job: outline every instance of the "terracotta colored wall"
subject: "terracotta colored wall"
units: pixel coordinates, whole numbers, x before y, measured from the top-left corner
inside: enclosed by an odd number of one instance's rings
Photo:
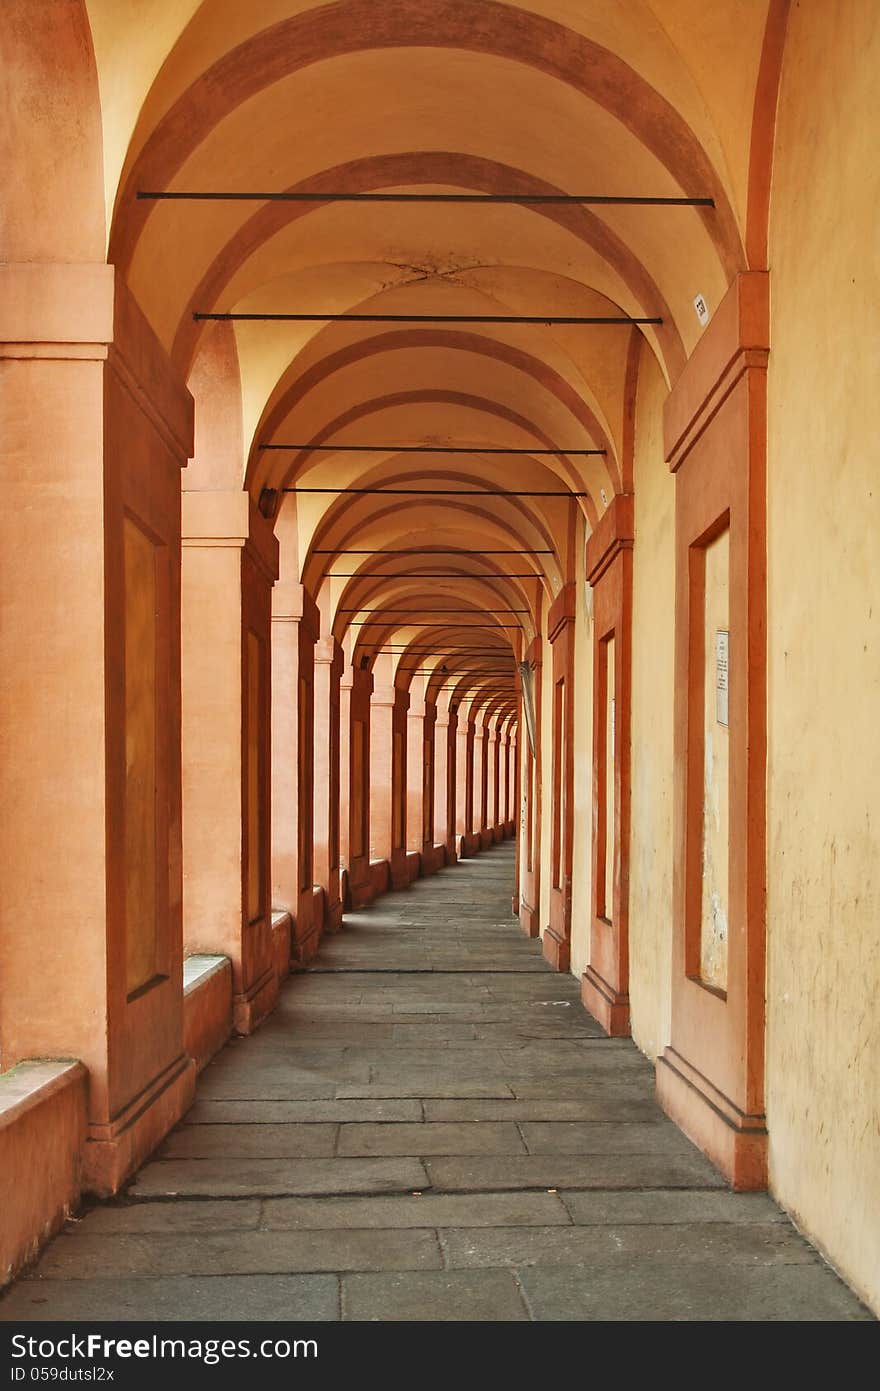
[[[776,1194],[856,1289],[880,1309],[880,1152],[877,1117],[880,986],[878,831],[880,824],[880,743],[876,724],[880,683],[880,477],[876,412],[880,357],[876,320],[880,169],[876,156],[876,76],[880,62],[880,12],[874,0],[851,0],[828,14],[811,6],[794,6],[784,60],[771,209],[772,322],[769,391],[768,1032],[767,1079],[771,1185]]]
[[[634,479],[635,545],[633,556],[633,631],[632,654],[630,902],[629,912],[631,1024],[634,1041],[652,1058],[668,1043],[670,1026],[672,886],[673,663],[674,569],[674,480],[664,459],[661,424],[666,388],[654,355],[645,351],[642,356],[636,410]]]

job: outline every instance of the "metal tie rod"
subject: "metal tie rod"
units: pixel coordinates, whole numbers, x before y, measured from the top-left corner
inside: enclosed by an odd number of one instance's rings
[[[337,202],[368,203],[490,205],[562,205],[715,207],[714,198],[702,196],[674,196],[593,194],[575,195],[558,193],[542,194],[506,194],[470,193],[339,191],[287,191],[194,190],[172,191],[137,190],[137,200],[324,203]]]
[[[394,488],[290,486],[283,489],[284,493],[303,494],[374,495],[383,496],[444,496],[520,498],[545,497],[562,498],[586,498],[590,496],[589,491],[559,490],[528,490],[518,491],[495,489],[430,488],[424,489]]]
[[[472,555],[554,555],[552,548],[542,549],[512,549],[440,548],[370,549],[348,548],[339,549],[331,548],[314,548],[311,555],[334,555],[401,556],[422,555],[427,557],[443,555],[465,556]]]
[[[322,578],[376,578],[457,579],[468,578],[491,579],[499,578],[508,579],[521,579],[540,578],[539,572],[497,572],[477,573],[465,571],[450,571],[448,572],[322,572]]]
[[[375,608],[363,606],[339,607],[337,613],[358,613],[362,612],[386,615],[403,614],[408,615],[431,614],[464,614],[471,613],[474,617],[478,616],[477,612],[464,609],[460,607],[452,608],[429,607],[411,608],[401,608],[386,606]],[[530,613],[530,608],[498,608],[495,613],[517,614]]]
[[[598,448],[582,448],[534,449],[522,447],[513,448],[478,446],[401,445],[395,444],[341,444],[285,443],[265,442],[257,446],[261,451],[302,451],[340,453],[371,453],[392,451],[400,454],[487,455],[544,457],[605,455],[608,451]]]
[[[193,311],[193,321],[296,322],[352,322],[357,323],[442,324],[451,323],[497,325],[564,325],[573,326],[596,325],[662,325],[663,319],[659,316],[561,316],[552,314],[534,315],[391,314],[363,313],[270,313],[248,312],[209,312]]]
[[[424,629],[463,629],[468,628],[480,631],[503,629],[521,631],[521,623],[499,623],[488,620],[483,623],[456,623],[450,620],[446,623],[419,623],[411,625]],[[386,628],[391,627],[401,627],[406,625],[397,619],[390,623],[374,620],[350,620],[347,626]]]

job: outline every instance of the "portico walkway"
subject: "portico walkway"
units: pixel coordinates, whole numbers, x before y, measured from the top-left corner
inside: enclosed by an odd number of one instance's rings
[[[280,1006],[255,1037],[230,1044],[201,1077],[197,1104],[119,1201],[100,1204],[66,1229],[0,1304],[1,1319],[548,1319],[857,1319],[871,1317],[766,1196],[730,1194],[707,1161],[662,1114],[653,1101],[653,1069],[630,1042],[604,1039],[580,1006],[577,982],[546,969],[537,943],[524,940],[510,914],[513,848],[508,842],[347,917],[344,931],[325,943],[313,970],[286,983]]]

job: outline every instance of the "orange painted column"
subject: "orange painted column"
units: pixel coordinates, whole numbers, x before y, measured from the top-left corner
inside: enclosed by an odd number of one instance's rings
[[[324,929],[337,931],[342,922],[342,905],[340,897],[340,686],[343,664],[342,650],[333,636],[318,639],[314,657],[314,879],[324,890]]]
[[[88,1125],[82,1163],[83,1187],[101,1194],[113,1193],[185,1111],[193,1096],[195,1068],[183,1044],[182,985],[180,719],[180,471],[193,450],[192,400],[125,286],[109,265],[35,264],[0,266],[0,425],[4,454],[4,505],[0,519],[3,619],[0,629],[0,688],[4,718],[0,839],[4,876],[0,940],[0,1055],[5,1069],[28,1057],[79,1057],[88,1069]]]
[[[518,910],[522,929],[530,938],[539,936],[541,813],[541,692],[542,646],[540,637],[535,637],[525,654],[524,659],[530,669],[534,697],[535,729],[534,749],[527,728],[523,732],[521,760],[518,772],[520,791],[520,826],[518,876],[520,896]]]
[[[219,953],[231,958],[233,974],[233,1026],[238,1033],[249,1034],[273,1007],[279,990],[273,951],[270,894],[270,638],[271,588],[277,575],[278,545],[269,523],[260,516],[245,491],[185,491],[182,498],[183,555],[182,560],[182,736],[184,843],[184,938],[186,953]]]
[[[525,743],[527,738],[519,739],[519,731],[520,725],[511,735],[511,741],[509,771],[510,805],[512,819],[511,826],[511,833],[515,841],[514,887],[512,898],[511,909],[513,917],[519,915],[521,900],[520,888],[524,848],[524,813],[521,789],[522,778],[520,745]],[[520,713],[523,706],[520,700]]]
[[[418,873],[431,874],[436,867],[434,852],[434,751],[436,704],[411,694],[407,718],[407,754],[406,849],[409,856],[418,855]]]
[[[424,774],[425,721],[426,705],[424,699],[411,692],[407,720],[405,847],[409,855],[419,855],[419,864],[424,848],[425,801]]]
[[[272,900],[274,911],[289,911],[293,920],[291,959],[300,966],[308,961],[317,950],[321,921],[316,921],[313,863],[314,652],[319,633],[319,614],[316,604],[303,586],[289,579],[273,590],[272,627]]]
[[[456,858],[455,811],[456,775],[457,718],[454,710],[450,710],[448,695],[443,695],[437,707],[434,734],[434,835],[435,849],[444,853],[439,863],[452,863]]]
[[[493,843],[502,839],[500,804],[500,765],[501,737],[499,727],[499,717],[495,714],[489,721],[488,741],[487,822]]]
[[[550,607],[547,620],[548,639],[552,649],[552,749],[549,921],[543,936],[543,955],[558,971],[568,971],[570,962],[571,916],[571,888],[573,845],[573,750],[575,585],[568,582]]]
[[[471,827],[480,849],[486,849],[492,842],[488,821],[489,733],[487,716],[485,710],[481,710],[476,719],[474,729],[474,819]]]
[[[400,888],[407,884],[405,836],[406,830],[406,719],[410,695],[390,684],[374,688],[371,700],[370,768],[370,859],[377,868],[373,871],[375,884],[381,888],[383,873],[378,867],[385,863],[391,887]]]
[[[610,1036],[630,1035],[628,920],[629,894],[630,812],[631,645],[633,540],[633,495],[615,496],[589,540],[587,548],[587,579],[593,589],[593,718],[592,723],[593,787],[590,960],[582,979],[582,998],[586,1008]]]
[[[663,1107],[739,1189],[763,1188],[767,1181],[767,1138],[764,1096],[766,803],[766,385],[769,336],[769,275],[753,272],[739,276],[721,303],[665,405],[664,440],[676,489],[676,606],[675,655],[673,949],[671,1042],[657,1063],[657,1093]]]
[[[365,670],[353,670],[349,664],[344,670],[341,683],[341,742],[340,775],[342,785],[341,808],[341,866],[346,878],[351,907],[357,907],[369,903],[374,895],[370,874],[370,789],[372,672]]]
[[[479,840],[473,833],[474,801],[474,761],[473,757],[475,728],[470,704],[466,702],[459,706],[457,713],[457,738],[455,768],[456,778],[455,813],[456,844],[459,856],[464,857],[474,854]]]

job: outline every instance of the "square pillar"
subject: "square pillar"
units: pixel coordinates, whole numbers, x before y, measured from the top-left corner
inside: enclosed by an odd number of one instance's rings
[[[456,840],[458,853],[461,858],[475,854],[478,842],[473,832],[474,806],[474,745],[475,727],[471,708],[469,702],[458,707],[457,720],[455,822]]]
[[[370,902],[374,895],[370,875],[370,785],[372,672],[347,666],[343,672],[341,683],[340,717],[342,730],[340,762],[341,804],[340,812],[341,828],[340,858],[341,872],[347,881],[347,894],[353,908]]]
[[[406,804],[407,714],[410,698],[408,693],[392,686],[374,689],[371,700],[370,773],[370,856],[372,863],[387,861],[392,888],[404,888],[408,882],[406,867]]]
[[[518,912],[522,929],[527,936],[535,937],[539,936],[541,813],[541,692],[542,642],[540,636],[536,636],[528,647],[523,659],[530,669],[534,703],[535,742],[533,750],[527,728],[521,741],[520,796],[520,829],[518,866],[519,896]]]
[[[590,961],[582,978],[582,998],[586,1009],[610,1036],[629,1036],[630,1027],[628,927],[630,833],[631,622],[632,618],[633,498],[629,494],[615,496],[587,544],[587,579],[593,589],[593,709],[592,732],[593,763]]]
[[[430,874],[437,867],[434,849],[434,751],[437,710],[434,703],[411,695],[407,719],[407,782],[406,847],[408,854],[419,854],[419,873]]]
[[[79,1057],[89,1070],[88,1122],[82,1162],[83,1187],[104,1196],[116,1191],[190,1105],[196,1066],[184,1050],[182,996],[180,709],[180,471],[193,451],[193,400],[112,265],[36,264],[0,266],[0,427],[4,443],[4,506],[0,522],[3,616],[0,632],[0,686],[4,713],[3,792],[7,814],[0,821],[4,882],[0,920],[0,1050],[4,1069],[27,1057]]]
[[[245,491],[183,492],[182,633],[183,702],[182,725],[184,836],[184,937],[186,952],[228,955],[233,971],[233,1027],[238,1034],[249,1034],[275,1005],[278,989],[272,946],[270,890],[270,636],[271,590],[277,574],[278,545],[269,523],[261,517]]]
[[[764,1188],[767,1181],[767,1135],[764,1105],[766,798],[766,374],[769,338],[769,275],[752,271],[739,276],[720,305],[666,403],[664,417],[665,452],[676,480],[676,539],[673,940],[671,1042],[657,1062],[657,1092],[661,1104],[737,1189]]]
[[[291,960],[296,967],[306,964],[317,951],[321,924],[315,920],[313,855],[314,677],[314,652],[319,633],[319,614],[315,602],[301,584],[290,582],[278,585],[273,592],[272,625],[272,909],[292,914]]]
[[[340,894],[340,689],[344,654],[333,636],[319,639],[314,651],[314,711],[315,733],[314,762],[314,879],[324,890],[324,927],[330,931],[337,931],[342,922],[342,905]]]
[[[479,849],[486,849],[492,842],[488,821],[489,735],[487,713],[481,710],[474,727],[474,821],[471,827]]]
[[[552,731],[551,805],[549,922],[543,936],[543,955],[558,971],[568,971],[570,962],[571,922],[571,890],[573,843],[573,747],[575,584],[569,583],[564,586],[548,612],[547,629],[552,651]]]
[[[435,848],[444,852],[442,862],[451,863],[456,860],[455,810],[456,774],[457,718],[454,710],[450,710],[448,697],[443,696],[436,710],[434,730],[434,836]]]

